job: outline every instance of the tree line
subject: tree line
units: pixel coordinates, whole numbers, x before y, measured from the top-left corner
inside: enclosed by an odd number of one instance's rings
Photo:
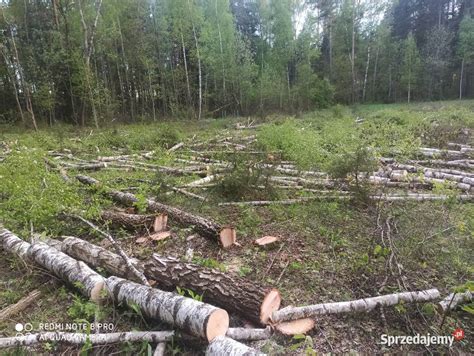
[[[134,122],[172,117],[194,118],[286,112],[295,113],[328,106],[334,103],[393,102],[474,97],[474,0],[182,0],[11,0],[0,2],[0,122],[22,122],[36,128],[40,123],[70,122],[79,125],[96,125],[112,121]]]

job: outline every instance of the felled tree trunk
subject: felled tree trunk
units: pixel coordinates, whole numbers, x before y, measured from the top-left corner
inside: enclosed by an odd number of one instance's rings
[[[279,322],[313,317],[317,315],[354,312],[368,312],[379,306],[391,306],[396,305],[402,301],[406,303],[421,302],[431,301],[439,298],[441,293],[436,289],[415,292],[408,292],[392,294],[344,302],[328,303],[299,307],[287,307],[273,313],[271,318],[273,322],[277,323]]]
[[[22,258],[29,260],[46,269],[65,281],[80,288],[81,292],[92,300],[96,301],[102,298],[101,293],[104,287],[104,279],[83,262],[79,262],[67,255],[43,243],[30,244],[22,240],[11,232],[3,228],[0,232],[0,240],[7,251],[17,255]]]
[[[252,341],[265,340],[269,339],[272,335],[272,331],[270,327],[264,329],[242,328],[229,328],[226,334],[227,337],[235,340],[244,341]]]
[[[145,315],[178,327],[187,332],[205,339],[211,342],[215,337],[225,335],[229,326],[229,317],[226,311],[190,298],[184,297],[174,293],[166,292],[113,276],[106,279],[106,285],[115,301],[129,305],[138,305],[143,313]]]
[[[116,226],[120,226],[126,229],[131,230],[135,230],[138,228],[148,227],[149,229],[153,224],[155,219],[155,215],[150,215],[130,214],[118,211],[106,210],[101,213],[101,219],[105,221],[110,222]]]
[[[278,310],[281,300],[279,292],[275,289],[263,286],[240,277],[231,275],[190,263],[185,263],[173,258],[155,255],[151,259],[142,262],[132,260],[136,267],[149,279],[156,280],[160,287],[171,290],[177,286],[189,289],[204,296],[204,300],[227,310],[238,313],[246,319],[258,324],[266,324],[272,312]],[[100,247],[83,240],[73,237],[67,237],[60,243],[54,239],[48,242],[65,253],[75,258],[83,261],[95,267],[103,268],[112,274],[137,281],[136,277],[127,268],[120,256]]]
[[[223,247],[228,247],[235,243],[233,229],[224,227],[210,220],[181,210],[155,201],[147,198],[147,209],[151,212],[164,212],[168,214],[168,216],[179,224],[187,226],[193,226],[194,231],[195,231],[203,236],[214,240],[220,242]],[[116,190],[105,188],[106,194],[116,201],[126,206],[133,206],[138,200],[136,196],[130,193],[124,193]],[[81,183],[95,186],[100,185],[99,181],[90,177],[81,175],[76,177]]]
[[[0,338],[0,349],[3,348],[29,346],[47,342],[56,342],[77,345],[81,345],[86,343],[90,343],[93,345],[103,345],[127,342],[144,342],[159,343],[171,340],[174,335],[174,331],[134,331],[132,332],[98,334],[72,333],[58,332],[47,332],[14,337]]]
[[[220,356],[224,355],[241,356],[247,356],[266,355],[254,349],[232,339],[224,336],[219,336],[214,339],[209,345],[206,350],[206,356]]]
[[[439,302],[439,306],[441,310],[441,311],[446,312],[446,311],[455,309],[458,305],[471,302],[473,299],[473,294],[469,291],[462,293],[453,293],[447,296],[446,298]]]

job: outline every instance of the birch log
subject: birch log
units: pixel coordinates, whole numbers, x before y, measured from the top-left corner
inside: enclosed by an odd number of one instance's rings
[[[232,339],[242,341],[252,341],[265,340],[269,339],[272,335],[272,331],[270,327],[264,329],[242,328],[229,328],[226,334],[226,336]]]
[[[146,261],[140,262],[132,260],[136,268],[140,270],[148,279],[156,280],[161,288],[173,290],[178,286],[189,289],[204,296],[204,300],[210,303],[239,314],[246,319],[257,324],[266,324],[272,312],[278,310],[281,300],[278,290],[253,282],[247,279],[200,266],[196,264],[182,262],[174,258],[161,256],[154,254],[152,258]],[[134,280],[139,281],[123,262],[119,256],[103,248],[74,237],[67,237],[60,243],[56,240],[51,240],[47,242],[65,253],[94,267],[101,267],[111,274]]]
[[[82,293],[94,301],[100,301],[103,297],[102,293],[104,286],[104,278],[98,274],[81,261],[77,261],[69,256],[44,243],[38,242],[29,246],[27,253],[29,258],[34,261],[39,265],[54,273],[59,278],[75,286],[80,288]]]
[[[401,302],[409,303],[416,302],[428,302],[439,298],[441,293],[436,289],[413,292],[406,292],[368,298],[351,301],[320,304],[300,307],[287,307],[273,313],[271,318],[273,322],[278,323],[284,321],[295,320],[313,317],[318,315],[329,314],[355,312],[368,312],[379,306],[391,306],[399,304]]]
[[[48,342],[59,342],[76,345],[81,345],[89,342],[93,345],[103,345],[127,342],[133,342],[144,341],[154,343],[159,343],[171,340],[174,335],[174,331],[158,331],[154,332],[150,331],[135,331],[131,332],[114,333],[96,334],[75,333],[55,332],[47,332],[14,337],[0,338],[0,349],[2,348],[32,346],[38,344]]]
[[[447,296],[446,298],[439,302],[439,305],[442,311],[444,312],[455,309],[459,304],[468,303],[472,301],[473,300],[473,296],[471,292],[467,291],[468,292],[460,293],[453,293]]]
[[[205,339],[211,342],[216,336],[224,336],[229,326],[229,317],[226,311],[193,299],[184,297],[174,293],[166,292],[146,286],[141,285],[127,280],[113,276],[106,279],[106,285],[115,301],[129,305],[135,304],[139,306],[144,315],[178,327],[183,330],[191,334]]]
[[[203,236],[220,242],[223,247],[227,247],[235,243],[228,237],[233,229],[224,227],[217,223],[208,219],[181,210],[155,201],[151,199],[147,199],[147,207],[150,212],[163,212],[167,213],[169,217],[178,223],[187,226],[191,225],[195,231]],[[126,206],[133,206],[138,200],[136,196],[130,193],[125,193],[105,187],[101,187],[105,189],[106,194],[114,200]],[[100,182],[93,178],[81,175],[76,177],[81,183],[95,186],[100,185]]]
[[[52,247],[40,242],[34,244],[30,244],[22,240],[7,229],[2,229],[0,232],[0,240],[6,251],[13,253],[20,257],[34,262],[38,265],[46,269],[65,281],[77,286],[81,286],[81,292],[92,300],[97,301],[102,298],[101,293],[104,287],[104,279],[84,263],[76,260]]]
[[[254,349],[232,339],[224,336],[219,336],[214,339],[209,345],[206,350],[206,356],[224,356],[222,355],[231,356],[247,356],[266,355]]]

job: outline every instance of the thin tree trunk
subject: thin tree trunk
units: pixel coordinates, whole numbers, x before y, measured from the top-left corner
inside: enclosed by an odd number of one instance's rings
[[[160,343],[166,341],[171,341],[174,336],[174,331],[137,331],[99,334],[75,333],[67,333],[58,331],[56,332],[47,332],[17,336],[14,337],[0,338],[0,349],[4,348],[19,347],[26,347],[49,342],[56,343],[56,342],[75,345],[82,345],[88,343],[95,345],[105,345],[121,343],[138,342]]]
[[[18,94],[18,89],[16,83],[16,79],[14,74],[11,74],[9,62],[5,52],[4,51],[4,46],[0,47],[2,54],[4,58],[6,68],[8,76],[9,76],[12,83],[15,94],[15,99],[18,111],[20,115],[21,121],[24,125],[25,121],[24,114],[21,105]]]
[[[375,89],[377,76],[378,64],[380,48],[380,45],[378,45],[377,48],[375,61],[374,65],[374,69],[372,85],[372,100],[376,101],[375,93]]]
[[[365,102],[366,98],[366,90],[367,86],[368,74],[370,63],[371,46],[369,45],[368,44],[367,57],[366,68],[365,72],[363,88],[363,102]]]
[[[187,95],[188,105],[190,105],[192,104],[191,93],[189,76],[188,69],[185,46],[183,34],[181,32],[181,39],[183,58],[185,71],[186,79],[187,91]]]
[[[228,337],[223,336],[219,336],[214,339],[209,345],[206,350],[205,356],[221,356],[225,355],[240,356],[264,356],[266,355],[246,345],[236,341]]]
[[[196,51],[198,63],[198,67],[199,95],[199,101],[198,105],[199,109],[198,114],[198,120],[202,119],[201,118],[202,112],[202,76],[201,61],[199,48],[198,43],[197,35],[196,33],[194,23],[192,26],[193,34],[195,42]]]
[[[414,292],[408,292],[392,294],[356,300],[344,302],[327,303],[300,307],[287,307],[273,313],[272,318],[272,322],[278,322],[303,319],[319,315],[339,313],[360,312],[368,312],[374,309],[378,306],[391,306],[399,304],[401,302],[409,303],[420,302],[428,302],[439,298],[441,293],[436,289]]]
[[[462,94],[463,96],[462,87],[463,83],[464,69],[465,60],[463,57],[461,67],[460,81],[459,88],[459,99],[462,100]]]

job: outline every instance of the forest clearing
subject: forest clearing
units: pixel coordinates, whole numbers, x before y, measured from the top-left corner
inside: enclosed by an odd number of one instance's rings
[[[233,335],[239,345],[213,345],[218,351],[207,350],[208,354],[228,354],[220,348],[242,354],[249,351],[242,343],[265,354],[420,351],[446,352],[446,345],[382,345],[381,335],[449,335],[461,328],[466,337],[450,346],[451,352],[472,352],[472,297],[473,205],[474,164],[473,157],[474,101],[392,105],[367,105],[351,109],[340,106],[295,117],[278,116],[126,125],[100,129],[81,129],[63,126],[26,134],[7,128],[0,133],[1,151],[0,173],[2,244],[0,314],[36,290],[33,301],[2,319],[0,326],[4,337],[15,337],[15,323],[29,323],[37,333],[45,323],[113,323],[115,332],[147,331],[159,334],[120,344],[92,343],[102,335],[90,331],[90,343],[76,344],[51,341],[30,344],[29,350],[69,353],[80,349],[100,354],[153,352],[158,343],[170,354],[205,352],[210,335]],[[173,292],[193,302],[205,302],[214,319],[230,320],[230,329],[217,323],[213,331],[189,324],[192,320],[170,322],[176,330],[173,337],[169,320],[161,310],[157,316],[136,293],[151,287]],[[130,280],[131,285],[111,299],[91,290],[108,275],[104,283],[114,289],[121,277]],[[57,268],[47,263],[48,248],[89,265]],[[288,308],[318,304],[331,303],[308,310]],[[392,297],[348,303],[338,303],[388,295]],[[401,292],[427,292],[404,296]]]
[[[209,356],[355,354],[474,354],[474,0],[0,0],[0,355],[205,355]]]

